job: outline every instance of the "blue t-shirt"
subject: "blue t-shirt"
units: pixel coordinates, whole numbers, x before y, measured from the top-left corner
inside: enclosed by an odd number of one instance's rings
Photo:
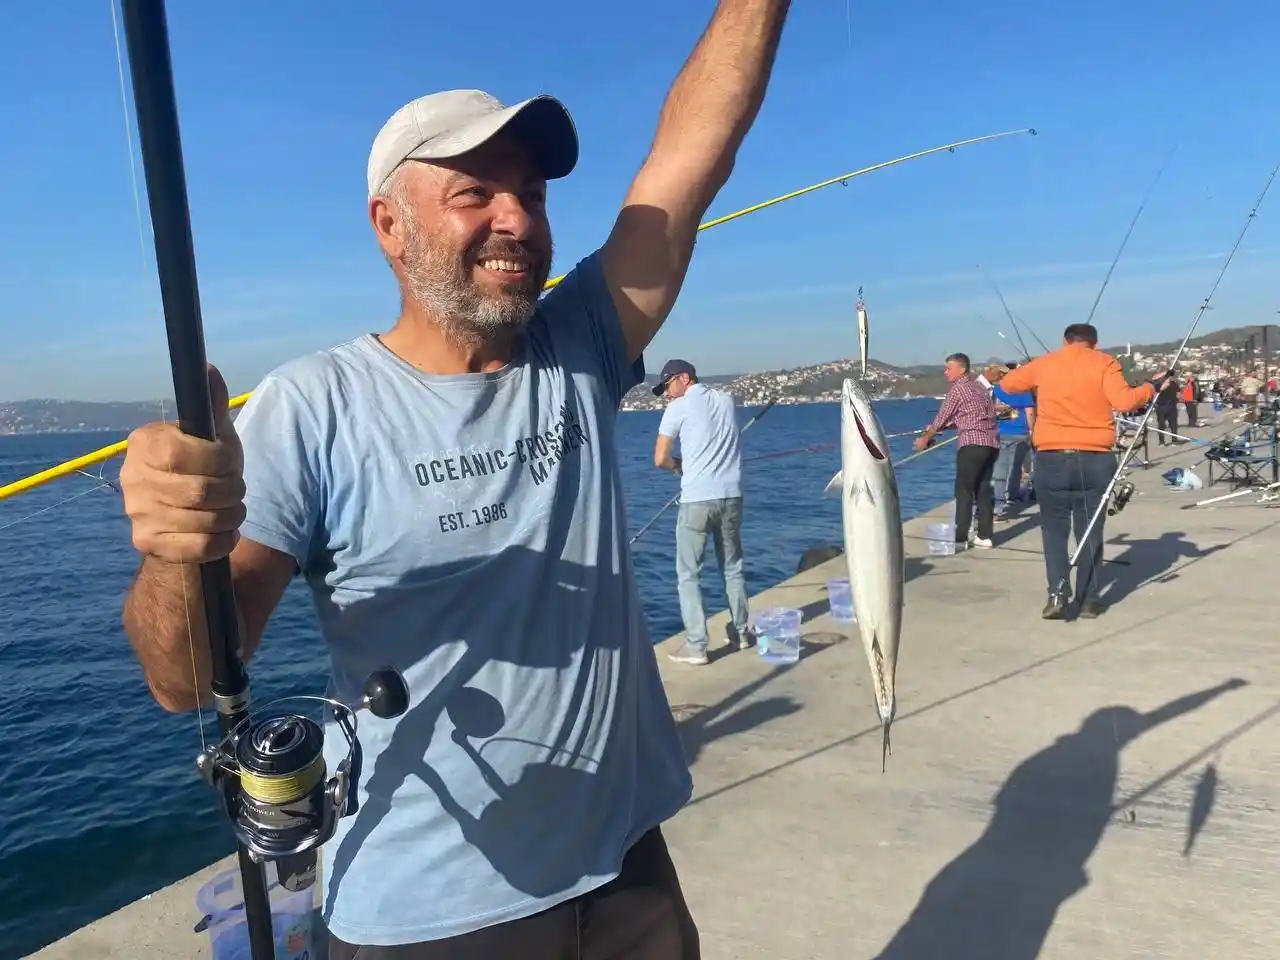
[[[242,535],[293,556],[309,584],[331,661],[330,694],[356,702],[367,674],[384,663],[402,670],[410,690],[410,710],[394,721],[360,712],[358,734],[362,749],[357,813],[343,819],[323,851],[324,919],[334,935],[353,944],[392,945],[450,937],[542,911],[610,881],[633,841],[677,812],[691,796],[691,776],[660,678],[633,572],[615,438],[615,417],[623,394],[643,379],[644,362],[628,363],[623,333],[596,254],[584,260],[537,306],[510,365],[490,374],[427,375],[393,355],[372,335],[284,364],[266,377],[235,423],[244,445],[247,517]],[[324,751],[330,772],[345,754],[346,742],[330,719]]]
[[[741,463],[740,430],[737,425],[734,397],[727,392],[711,390],[701,383],[693,383],[683,396],[668,402],[659,426],[660,435],[679,441],[681,454],[681,502],[685,503],[741,497]]]
[[[998,384],[992,388],[992,396],[995,401],[1011,408],[1014,415],[1012,419],[997,419],[1000,437],[1028,437],[1027,411],[1035,409],[1035,401],[1030,393],[1008,394]]]

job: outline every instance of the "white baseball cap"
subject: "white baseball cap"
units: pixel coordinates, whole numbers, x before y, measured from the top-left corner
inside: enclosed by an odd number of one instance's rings
[[[368,160],[367,177],[370,198],[405,160],[440,160],[459,156],[485,143],[507,127],[528,145],[546,180],[565,177],[576,165],[579,147],[575,126],[566,108],[555,98],[541,94],[507,107],[487,92],[476,90],[450,90],[422,96],[397,110],[387,121],[374,139]]]

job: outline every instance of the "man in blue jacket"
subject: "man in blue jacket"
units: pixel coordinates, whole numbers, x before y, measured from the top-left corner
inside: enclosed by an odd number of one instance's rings
[[[1000,451],[992,475],[996,520],[1008,519],[1009,504],[1019,502],[1023,499],[1021,479],[1025,463],[1031,452],[1030,438],[1035,416],[1035,402],[1032,394],[1008,394],[998,385],[1003,376],[1017,366],[1016,362],[1007,365],[993,364],[983,373],[992,385],[992,396],[996,404],[1000,441]]]

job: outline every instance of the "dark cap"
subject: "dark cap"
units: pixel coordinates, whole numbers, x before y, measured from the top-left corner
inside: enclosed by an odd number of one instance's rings
[[[696,371],[693,365],[684,360],[672,359],[663,366],[658,384],[653,389],[653,395],[662,396],[665,391],[668,381],[681,374],[687,374],[696,378]]]

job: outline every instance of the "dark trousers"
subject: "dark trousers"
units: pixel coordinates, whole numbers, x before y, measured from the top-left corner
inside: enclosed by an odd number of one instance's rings
[[[1038,501],[1048,589],[1049,594],[1059,593],[1065,601],[1072,596],[1069,574],[1070,555],[1068,542],[1073,530],[1078,545],[1116,469],[1116,454],[1109,452],[1041,451],[1037,455],[1035,485]],[[1097,599],[1100,587],[1099,576],[1106,514],[1103,510],[1081,553],[1077,569],[1075,595],[1078,600]]]
[[[967,542],[975,501],[977,505],[977,536],[986,539],[992,538],[994,523],[994,503],[991,480],[999,448],[979,445],[966,445],[958,448],[956,458],[955,500],[956,504],[955,539],[956,543]]]
[[[1168,405],[1157,405],[1155,409],[1158,430],[1175,433],[1177,429],[1177,407],[1173,404]],[[1161,433],[1158,437],[1159,445],[1165,445],[1173,442],[1174,438]]]
[[[358,946],[347,944],[330,935],[328,960],[700,960],[699,935],[683,896],[674,867],[659,827],[644,834],[627,852],[619,876],[602,887],[543,912],[445,940],[394,946]]]
[[[1189,428],[1197,426],[1198,412],[1198,404],[1195,402],[1185,402],[1184,404],[1187,415]]]

